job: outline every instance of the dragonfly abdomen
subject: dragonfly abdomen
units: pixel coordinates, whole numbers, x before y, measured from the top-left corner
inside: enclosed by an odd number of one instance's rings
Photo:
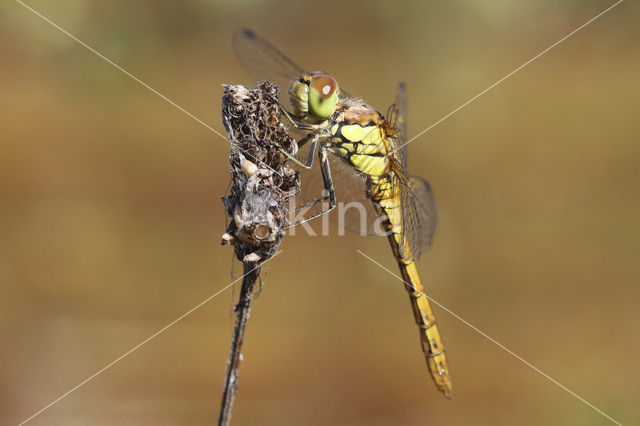
[[[405,285],[410,297],[416,323],[419,328],[421,343],[431,375],[438,389],[450,398],[452,395],[452,387],[447,360],[443,344],[435,318],[431,308],[423,286],[413,261],[408,261],[398,258],[398,262]]]
[[[422,349],[431,375],[438,389],[450,398],[452,394],[452,387],[447,360],[443,344],[436,321],[415,264],[414,260],[400,254],[410,252],[410,248],[400,249],[404,242],[402,236],[403,231],[399,184],[399,177],[393,174],[383,177],[368,179],[370,197],[379,215],[385,218],[382,222],[382,226],[387,235],[402,276],[406,289],[409,294],[415,321],[419,328]]]

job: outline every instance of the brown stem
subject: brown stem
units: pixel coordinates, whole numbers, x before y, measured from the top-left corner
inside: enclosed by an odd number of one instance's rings
[[[219,420],[218,425],[223,426],[229,425],[235,396],[237,390],[239,367],[241,360],[241,351],[247,323],[250,313],[253,289],[260,273],[260,263],[243,262],[244,276],[238,302],[235,308],[236,318],[229,357],[227,363],[227,368]]]

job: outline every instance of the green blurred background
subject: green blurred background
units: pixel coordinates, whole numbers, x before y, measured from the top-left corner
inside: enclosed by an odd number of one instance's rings
[[[17,424],[231,281],[232,249],[218,244],[226,223],[220,199],[229,183],[228,143],[16,3],[8,1],[0,6],[0,332],[0,423]],[[440,222],[433,250],[421,258],[420,269],[431,296],[624,424],[638,424],[640,387],[640,209],[639,136],[640,6],[628,0],[411,144],[411,171],[431,180],[439,204]],[[384,112],[393,99],[398,80],[409,86],[409,136],[415,134],[614,3],[606,1],[564,1],[317,2],[101,1],[31,0],[31,6],[221,132],[221,83],[251,83],[233,56],[229,40],[234,28],[247,25],[269,39],[304,66],[331,71],[345,87]],[[284,239],[283,253],[268,265],[264,289],[252,309],[232,424],[325,425],[608,424],[608,420],[436,306],[435,310],[449,355],[455,390],[453,402],[439,395],[428,376],[407,297],[400,282],[354,251],[358,249],[396,271],[385,240],[354,236],[309,237],[301,234]],[[232,325],[232,293],[228,290],[33,420],[33,425],[195,425],[216,422]]]

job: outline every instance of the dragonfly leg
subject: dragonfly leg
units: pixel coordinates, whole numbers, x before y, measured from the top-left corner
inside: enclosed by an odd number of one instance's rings
[[[327,155],[327,149],[326,145],[321,145],[319,154],[320,158],[321,168],[324,184],[323,196],[316,200],[306,204],[302,208],[308,208],[322,201],[329,200],[329,206],[320,212],[288,226],[283,229],[288,229],[310,221],[314,219],[330,212],[334,208],[336,203],[335,198],[335,193],[330,171],[329,161]],[[294,211],[300,210],[299,208]]]
[[[326,200],[329,198],[328,195],[327,196],[323,196],[316,199],[312,201],[310,201],[306,203],[302,206],[297,207],[294,209],[288,211],[295,213],[302,210],[306,210],[310,208],[311,208],[317,204]],[[324,189],[323,192],[325,192]]]
[[[297,165],[306,169],[310,169],[312,167],[314,159],[314,155],[316,150],[316,146],[320,137],[320,132],[316,131],[310,133],[305,136],[299,141],[297,143],[299,147],[305,144],[311,139],[311,146],[308,159],[306,163],[304,163],[299,160],[282,148],[278,148],[286,157]]]

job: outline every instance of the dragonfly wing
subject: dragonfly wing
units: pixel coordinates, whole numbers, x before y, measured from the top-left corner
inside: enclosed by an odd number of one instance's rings
[[[234,52],[240,63],[250,76],[255,82],[270,81],[276,83],[280,89],[281,102],[288,103],[288,93],[292,81],[298,78],[305,70],[289,58],[272,44],[249,29],[242,28],[235,31],[232,38],[232,44]],[[341,98],[350,97],[344,90],[340,89],[340,94]]]
[[[430,184],[424,179],[417,177],[410,177],[408,185],[402,184],[400,190],[402,207],[403,233],[403,244],[400,245],[411,252],[407,253],[402,253],[404,257],[417,260],[421,254],[430,249],[437,224],[437,208]]]
[[[402,214],[403,230],[400,248],[401,255],[408,259],[418,259],[421,254],[430,248],[437,223],[437,210],[430,184],[424,179],[417,177],[408,177],[407,170],[408,155],[406,146],[407,110],[407,90],[404,82],[398,85],[395,103],[388,110],[388,121],[394,147],[394,153],[402,176],[398,176],[396,180],[400,186],[400,202],[402,206]]]
[[[330,231],[332,233],[344,230],[361,235],[380,235],[376,230],[378,215],[371,201],[367,196],[365,179],[355,171],[352,166],[336,155],[329,153],[329,159],[330,169],[336,197],[336,208],[327,216],[331,222]],[[301,179],[304,183],[296,200],[296,205],[301,206],[317,198],[321,195],[323,187],[323,180],[320,167],[315,166],[309,170],[300,170]],[[316,206],[303,215],[307,217],[320,211],[321,206]],[[312,225],[317,229],[318,225]]]
[[[394,153],[400,165],[402,172],[406,174],[407,168],[406,130],[407,104],[407,91],[405,83],[400,82],[397,89],[396,99],[394,103],[389,109],[387,113],[389,128],[392,129],[392,137],[394,141]]]
[[[287,93],[292,80],[296,79],[304,70],[296,64],[269,42],[248,29],[243,28],[235,31],[233,35],[232,42],[233,50],[239,61],[251,78],[258,82],[266,81],[267,80],[276,83],[280,88],[281,93]]]

